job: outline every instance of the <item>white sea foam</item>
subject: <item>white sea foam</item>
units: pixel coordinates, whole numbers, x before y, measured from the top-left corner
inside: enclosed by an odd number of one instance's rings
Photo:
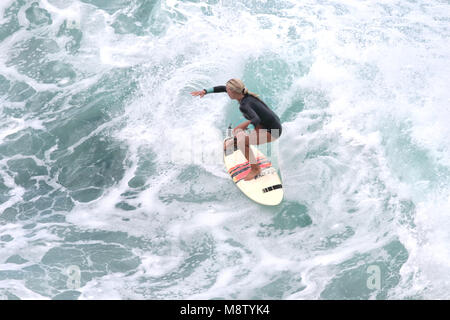
[[[42,0],[38,4],[52,15],[53,24],[30,32],[24,6],[19,13],[19,22],[23,28],[0,43],[0,73],[10,81],[23,81],[38,92],[62,90],[67,96],[58,112],[75,112],[85,106],[68,104],[67,100],[92,88],[111,70],[133,70],[137,86],[120,115],[94,129],[70,144],[65,155],[70,154],[90,139],[102,134],[121,143],[127,151],[121,180],[102,190],[101,197],[87,203],[74,201],[74,208],[64,215],[67,223],[87,232],[122,232],[148,244],[146,248],[127,248],[141,261],[134,274],[114,272],[93,279],[80,288],[80,299],[167,298],[256,298],[317,299],[333,291],[341,275],[367,264],[381,261],[399,280],[383,291],[389,298],[447,298],[450,285],[444,276],[449,272],[448,231],[449,101],[448,5],[436,1],[416,3],[411,2],[307,1],[194,3],[175,0],[160,2],[150,18],[159,17],[160,28],[153,33],[145,29],[140,35],[115,33],[113,24],[120,15],[131,13],[135,6],[109,13],[95,5],[77,1]],[[223,170],[221,156],[222,131],[229,122],[242,122],[237,103],[229,100],[226,94],[210,94],[201,99],[189,95],[192,91],[223,84],[232,77],[243,78],[251,91],[259,93],[283,119],[283,133],[279,143],[279,160],[285,194],[283,205],[278,208],[261,208],[242,196]],[[78,75],[74,83],[46,84],[21,73],[16,66],[7,64],[13,45],[36,35],[53,38],[60,50],[50,57],[71,65]],[[38,224],[30,235],[18,222],[0,227],[0,233],[13,236],[0,257],[0,266],[18,270],[21,266],[3,263],[14,253],[21,251],[30,264],[37,263],[48,250],[59,245],[59,238]],[[0,132],[0,140],[26,129],[45,130],[58,114],[52,112],[51,118],[23,119],[7,116]],[[23,158],[17,155],[0,159],[2,183],[9,189],[9,199],[0,204],[0,212],[21,202],[26,191],[6,170],[8,160]],[[81,46],[75,54],[64,50],[69,37],[55,37],[64,20],[82,32]],[[3,280],[0,285],[21,298],[41,298],[21,281]],[[58,162],[51,155],[61,150],[54,143],[43,154],[45,158],[31,157],[37,164],[50,170]],[[382,248],[398,240],[408,253],[405,263]],[[46,181],[52,188],[71,192],[60,185],[57,178]],[[0,23],[4,23],[3,12],[13,1],[4,1],[0,6]],[[9,102],[6,96],[2,108],[14,105],[23,109],[26,103]],[[137,188],[130,183],[139,174],[143,180]],[[48,243],[46,247],[28,247],[32,241]],[[312,223],[298,222],[303,215],[310,217]],[[289,283],[281,293],[276,290],[284,281]],[[356,298],[374,298],[374,292]],[[404,250],[397,246],[397,256],[402,256]]]

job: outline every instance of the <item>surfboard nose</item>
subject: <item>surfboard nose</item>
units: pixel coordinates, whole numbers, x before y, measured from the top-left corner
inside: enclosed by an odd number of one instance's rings
[[[281,183],[269,186],[264,187],[267,183],[252,183],[252,181],[242,181],[237,184],[241,191],[254,201],[260,204],[270,206],[274,206],[280,204],[283,199],[284,194]]]

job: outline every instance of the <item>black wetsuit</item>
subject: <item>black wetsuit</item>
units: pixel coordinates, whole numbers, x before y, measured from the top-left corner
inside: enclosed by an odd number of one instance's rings
[[[278,136],[281,136],[282,126],[279,117],[263,102],[257,98],[249,94],[245,94],[241,100],[239,109],[247,120],[250,120],[253,126],[261,125],[265,129],[272,134],[277,132],[271,129],[278,129]],[[212,92],[216,93],[221,92],[226,92],[226,86],[215,86]],[[210,92],[210,90],[205,90],[205,92]]]

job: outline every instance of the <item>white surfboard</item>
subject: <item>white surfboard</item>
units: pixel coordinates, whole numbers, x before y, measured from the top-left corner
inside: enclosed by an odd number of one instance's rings
[[[281,203],[283,196],[283,190],[280,178],[276,170],[272,165],[269,159],[257,148],[253,145],[250,146],[256,158],[258,163],[262,169],[261,173],[254,178],[246,182],[244,178],[250,170],[250,165],[243,154],[237,146],[232,146],[226,150],[224,150],[224,160],[225,166],[233,181],[240,190],[250,199],[260,204],[272,206]],[[224,142],[229,139],[233,139],[233,137],[227,137]]]

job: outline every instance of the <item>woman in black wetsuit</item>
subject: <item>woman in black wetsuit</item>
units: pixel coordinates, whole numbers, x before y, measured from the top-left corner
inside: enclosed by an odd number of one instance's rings
[[[227,92],[230,98],[236,100],[240,103],[239,108],[243,115],[248,121],[243,122],[233,129],[233,133],[237,140],[237,144],[251,165],[251,170],[244,179],[247,181],[259,174],[261,170],[249,145],[254,144],[258,145],[274,141],[280,137],[282,130],[280,119],[256,94],[249,92],[242,81],[238,79],[230,79],[225,86],[218,86],[200,91],[190,92],[194,96],[199,96],[202,98],[207,93]],[[251,124],[256,128],[247,135],[244,130]],[[230,147],[229,145],[224,145],[224,149]],[[233,143],[233,140],[228,140],[228,143]]]

